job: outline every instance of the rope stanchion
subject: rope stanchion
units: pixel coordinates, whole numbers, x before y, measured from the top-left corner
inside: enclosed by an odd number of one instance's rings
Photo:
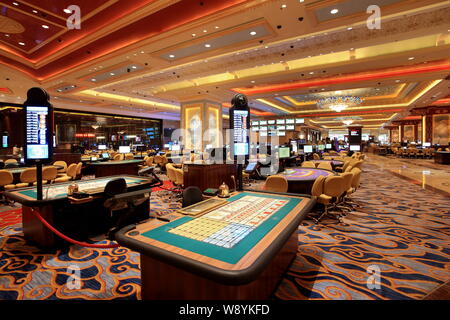
[[[31,209],[32,214],[40,220],[47,228],[60,237],[65,240],[73,244],[77,245],[91,248],[104,249],[118,248],[120,245],[116,243],[117,244],[102,245],[104,244],[92,244],[78,241],[68,237],[56,229],[51,225],[41,216],[39,212],[33,209]]]

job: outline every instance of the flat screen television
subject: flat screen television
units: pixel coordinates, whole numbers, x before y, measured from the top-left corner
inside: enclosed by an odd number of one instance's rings
[[[105,152],[103,153],[102,154],[102,158],[105,159],[109,159],[110,158],[109,153]]]
[[[8,143],[9,137],[7,135],[3,135],[2,138],[2,147],[4,148],[8,148],[9,146],[9,141]]]
[[[180,151],[180,145],[172,145],[171,151]]]
[[[107,148],[107,146],[105,145],[98,145],[98,150],[106,150]]]
[[[290,147],[279,147],[278,152],[279,152],[278,155],[279,153],[279,158],[289,158],[290,156]]]
[[[119,153],[130,153],[131,151],[131,150],[130,146],[119,146]]]
[[[260,131],[260,136],[263,137],[267,137],[267,131]]]
[[[266,120],[262,120],[261,122],[260,120],[260,125],[267,125],[267,121]]]
[[[277,126],[279,124],[285,124],[285,119],[277,119],[276,122]]]
[[[350,145],[350,151],[360,151],[361,147],[360,145]]]
[[[259,126],[259,121],[252,121],[251,124],[253,126]]]
[[[318,145],[318,150],[321,151],[325,150],[325,145]]]
[[[295,121],[296,124],[303,124],[304,122],[304,118],[296,118]]]
[[[255,132],[259,131],[259,126],[254,126],[250,129]]]
[[[284,123],[289,124],[295,124],[295,119],[286,119],[286,122]]]
[[[260,129],[260,131],[267,131],[268,130],[267,126],[261,126]]]
[[[286,126],[282,125],[281,126],[277,126],[277,129],[280,130],[286,130]]]
[[[277,135],[280,136],[286,136],[286,132],[284,131],[278,131]]]
[[[293,125],[286,125],[286,130],[295,130],[295,126]]]
[[[332,148],[332,144],[326,144],[326,149],[331,149]]]
[[[430,147],[431,145],[431,143],[429,142],[424,142],[423,145],[423,147]]]
[[[312,153],[313,151],[313,146],[311,145],[304,145],[304,148],[303,149],[305,153]]]
[[[271,125],[275,124],[275,120],[269,120],[267,121],[269,125]]]

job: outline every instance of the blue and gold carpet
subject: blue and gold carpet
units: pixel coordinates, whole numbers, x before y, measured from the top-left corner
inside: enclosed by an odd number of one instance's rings
[[[432,290],[450,279],[450,199],[421,188],[386,172],[381,172],[377,166],[365,165],[361,188],[352,196],[362,207],[350,213],[341,225],[330,219],[316,226],[311,220],[305,220],[299,228],[299,249],[297,257],[285,275],[273,296],[276,299],[421,299]],[[20,211],[0,212],[0,299],[140,299],[140,285],[139,254],[123,248],[105,250],[82,248],[73,246],[65,250],[60,250],[53,254],[45,254],[25,243],[21,230]],[[179,207],[179,203],[169,198],[167,192],[159,191],[152,194],[151,207],[157,214],[166,214]],[[77,267],[80,271],[81,289],[70,289],[70,276]],[[379,280],[379,286],[367,286],[368,279]],[[367,268],[380,272],[371,276]]]

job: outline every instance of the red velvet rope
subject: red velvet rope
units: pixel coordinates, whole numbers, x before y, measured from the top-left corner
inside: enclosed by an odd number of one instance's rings
[[[86,247],[102,249],[108,249],[120,247],[120,245],[116,243],[117,244],[92,244],[78,241],[70,238],[60,232],[52,226],[41,216],[39,212],[33,209],[30,211],[49,229],[54,233],[63,239],[73,244]]]

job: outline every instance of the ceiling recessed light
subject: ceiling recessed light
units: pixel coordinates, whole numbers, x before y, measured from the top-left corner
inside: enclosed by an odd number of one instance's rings
[[[283,9],[287,7],[287,5],[286,4],[282,4],[281,7]]]
[[[414,57],[409,57],[408,60],[414,60],[416,58]]]
[[[6,37],[10,37],[10,35],[9,34],[5,34]]]
[[[194,33],[193,32],[192,37],[195,37],[197,35]]]
[[[205,33],[208,31],[206,29],[202,31]]]
[[[136,66],[132,66],[133,70],[134,69],[138,68]]]
[[[205,44],[204,46],[208,48],[212,47],[211,46],[210,44]]]
[[[219,29],[219,26],[215,26],[215,29]]]
[[[300,3],[303,3],[305,1],[303,0],[299,0]]]
[[[310,75],[314,74],[314,72],[309,72]]]
[[[111,72],[110,75],[113,76],[116,74]]]
[[[14,2],[13,1],[13,5],[18,6],[19,4],[20,3]]]
[[[256,33],[255,31],[251,31],[250,34],[251,35],[253,36],[257,34]]]
[[[64,9],[63,11],[68,14],[72,13],[72,11],[68,9]]]
[[[254,79],[253,81],[252,79],[251,83],[255,83]]]
[[[94,78],[92,79],[90,80],[94,82],[97,80]]]
[[[347,30],[352,30],[353,28],[352,27],[348,27]]]
[[[42,25],[42,28],[47,29],[49,29],[49,26],[47,25]]]
[[[339,12],[339,11],[336,7],[334,10],[333,8],[330,12],[331,14],[335,14]]]
[[[399,80],[394,81],[397,82],[397,83],[401,81]]]
[[[26,44],[23,42],[19,42],[19,46],[20,45],[24,46]]]
[[[172,53],[171,55],[170,53],[169,58],[174,58],[175,57]]]
[[[32,10],[33,13],[37,14],[39,12],[36,10]]]

